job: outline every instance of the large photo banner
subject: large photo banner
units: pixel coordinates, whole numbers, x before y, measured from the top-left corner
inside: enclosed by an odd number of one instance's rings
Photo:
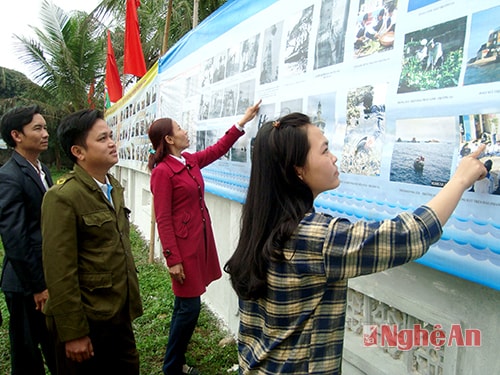
[[[114,105],[105,112],[105,117],[108,124],[114,132],[119,154],[119,165],[125,167],[143,172],[147,171],[147,164],[150,148],[150,144],[147,132],[151,124],[156,118],[158,95],[158,84],[157,80],[158,74],[157,64],[155,64],[133,87]]]
[[[173,118],[190,133],[191,151],[200,150],[216,141],[244,112],[247,107],[260,99],[264,100],[257,118],[246,126],[246,133],[223,158],[204,170],[207,191],[244,203],[250,167],[253,139],[262,123],[296,111],[306,113],[329,139],[331,152],[338,157],[341,185],[338,189],[323,193],[316,201],[316,209],[353,220],[377,220],[391,217],[403,210],[411,210],[428,201],[449,179],[461,158],[474,151],[481,142],[488,146],[481,159],[489,171],[488,177],[473,186],[464,195],[455,213],[445,227],[442,239],[418,262],[463,278],[500,290],[500,21],[500,6],[497,0],[308,0],[298,1],[276,0],[234,0],[228,2],[175,45],[159,62],[157,79],[158,99],[155,116]],[[125,131],[132,126],[122,123],[126,146],[134,140],[134,147],[145,144]]]

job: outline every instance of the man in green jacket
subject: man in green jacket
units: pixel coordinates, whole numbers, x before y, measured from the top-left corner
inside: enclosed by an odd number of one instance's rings
[[[139,359],[131,322],[143,313],[135,264],[132,256],[129,235],[129,211],[124,205],[123,189],[119,182],[109,173],[109,169],[118,162],[117,148],[112,136],[112,132],[104,120],[102,112],[95,110],[81,110],[66,117],[59,126],[57,134],[62,148],[75,165],[68,178],[48,191],[43,200],[42,211],[43,262],[49,296],[44,311],[49,329],[55,336],[58,374],[122,374],[139,375]]]

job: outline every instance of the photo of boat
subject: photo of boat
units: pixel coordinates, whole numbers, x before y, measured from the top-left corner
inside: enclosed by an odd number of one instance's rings
[[[466,68],[463,80],[463,86],[481,84],[500,81],[500,25],[498,21],[500,18],[500,5],[472,14],[469,43],[467,50]]]
[[[477,55],[468,61],[468,66],[481,66],[489,64],[494,63],[500,62],[500,58],[499,54],[500,50],[500,27],[499,27],[489,33],[487,42],[481,45],[477,52]]]
[[[424,168],[425,160],[425,158],[421,155],[414,160],[413,166],[416,172],[422,172]]]

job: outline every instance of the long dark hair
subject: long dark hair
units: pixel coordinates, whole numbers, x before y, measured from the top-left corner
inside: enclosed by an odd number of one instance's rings
[[[170,153],[170,151],[165,139],[167,135],[173,135],[173,122],[171,118],[161,118],[154,121],[151,125],[148,131],[148,135],[150,140],[152,144],[153,149],[150,153],[148,160],[148,168],[150,171]]]
[[[306,125],[311,123],[309,117],[300,113],[291,113],[278,120],[265,123],[258,132],[254,144],[250,180],[246,200],[242,212],[240,239],[235,252],[225,265],[224,270],[229,273],[232,285],[239,297],[243,299],[256,299],[265,295],[267,286],[267,274],[268,264],[272,261],[284,260],[282,248],[284,244],[290,237],[303,217],[312,207],[314,198],[310,188],[297,176],[296,167],[304,167],[310,146],[308,142]]]

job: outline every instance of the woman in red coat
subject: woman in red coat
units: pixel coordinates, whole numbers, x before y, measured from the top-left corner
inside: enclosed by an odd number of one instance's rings
[[[160,118],[153,122],[148,133],[154,152],[149,156],[148,166],[151,171],[150,187],[154,197],[154,207],[158,232],[172,281],[172,286],[175,297],[169,336],[163,367],[164,374],[174,375],[198,373],[196,369],[185,364],[185,353],[199,316],[201,302],[200,297],[211,282],[221,277],[221,272],[210,217],[204,201],[204,183],[201,172],[202,168],[215,161],[227,153],[236,140],[244,134],[243,128],[246,123],[254,118],[258,111],[261,101],[248,108],[240,121],[230,128],[217,143],[201,151],[194,153],[182,152],[190,146],[187,131],[183,130],[176,121],[169,118]]]

